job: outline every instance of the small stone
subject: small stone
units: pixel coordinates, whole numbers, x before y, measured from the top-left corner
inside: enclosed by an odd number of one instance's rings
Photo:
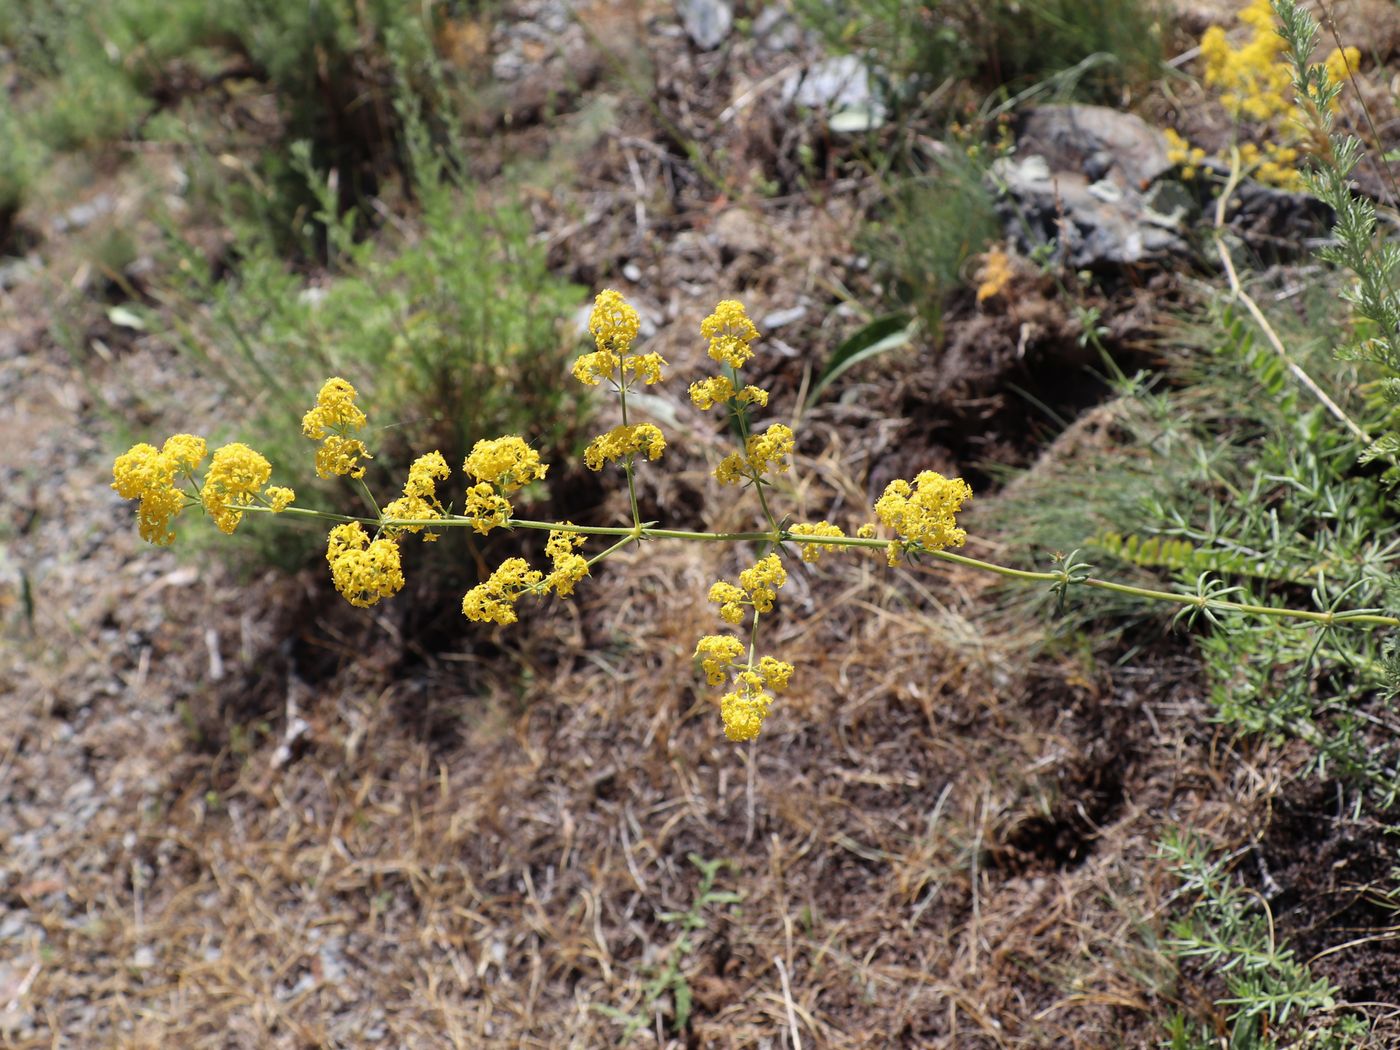
[[[762,330],[776,330],[800,320],[807,314],[807,305],[798,305],[787,309],[770,312],[761,319],[759,326]]]
[[[676,0],[676,7],[686,32],[698,48],[711,51],[726,39],[733,24],[733,14],[731,6],[724,0]]]

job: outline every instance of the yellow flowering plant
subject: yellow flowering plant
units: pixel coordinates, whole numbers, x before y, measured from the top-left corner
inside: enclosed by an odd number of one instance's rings
[[[592,525],[518,518],[511,501],[524,487],[546,477],[549,465],[517,434],[478,441],[463,461],[463,512],[454,514],[438,492],[452,472],[440,450],[416,458],[398,497],[380,507],[365,483],[363,462],[373,455],[361,437],[368,422],[354,385],[339,376],[326,381],[302,424],[305,437],[317,443],[317,469],[357,484],[373,515],[346,515],[295,506],[292,489],[270,484],[273,465],[246,444],[231,443],[215,451],[202,479],[198,474],[208,454],[204,438],[175,434],[160,447],[139,443],[115,459],[113,489],[138,502],[139,534],[156,545],[172,543],[176,517],[196,505],[228,534],[250,513],[311,517],[332,522],[325,554],[333,586],[349,603],[363,609],[396,595],[404,586],[402,546],[414,534],[431,543],[448,528],[468,528],[484,535],[498,528],[544,531],[549,569],[537,568],[522,556],[510,557],[462,597],[461,612],[471,622],[507,626],[518,621],[520,600],[554,595],[567,601],[596,565],[626,547],[660,541],[756,543],[765,551],[733,581],[717,580],[707,594],[721,622],[733,629],[748,625],[747,639],[721,632],[700,637],[693,655],[708,684],[725,689],[717,700],[725,734],[733,741],[752,741],[796,672],[794,665],[759,650],[761,621],[774,614],[794,548],[804,562],[816,562],[824,552],[861,548],[884,556],[890,566],[925,556],[1052,587],[1063,598],[1071,586],[1086,586],[1174,603],[1190,616],[1232,612],[1336,624],[1400,626],[1400,620],[1371,611],[1303,610],[1248,605],[1229,600],[1225,589],[1203,577],[1194,593],[1159,591],[1099,579],[1072,553],[1049,572],[1013,568],[954,553],[968,538],[956,517],[973,494],[966,482],[930,471],[890,482],[872,507],[872,519],[849,536],[831,522],[790,522],[775,515],[766,490],[791,468],[797,442],[791,428],[778,422],[756,431],[749,414],[768,405],[769,392],[743,381],[740,372],[754,358],[759,332],[738,300],[721,301],[699,329],[720,372],[690,384],[690,400],[703,411],[723,405],[733,419],[739,448],[722,458],[712,472],[719,484],[753,489],[764,526],[747,532],[710,532],[668,529],[640,517],[635,471],[665,454],[666,437],[654,423],[633,421],[628,393],[663,381],[666,362],[657,354],[633,349],[640,332],[639,315],[616,290],[599,293],[588,324],[595,348],[577,358],[572,375],[586,386],[610,385],[619,399],[622,422],[590,442],[582,457],[590,470],[620,469],[629,495],[630,523]],[[607,547],[588,556],[582,552],[589,540],[607,541]]]
[[[1202,81],[1215,95],[1235,124],[1240,168],[1262,183],[1298,193],[1306,188],[1300,165],[1305,156],[1326,147],[1315,138],[1307,100],[1298,98],[1293,89],[1293,69],[1272,0],[1252,0],[1237,14],[1238,27],[1233,36],[1221,24],[1208,27],[1201,39]],[[1180,168],[1183,179],[1194,179],[1207,158],[1207,151],[1168,128],[1168,161]],[[1342,83],[1358,68],[1361,55],[1356,47],[1334,49],[1321,63],[1332,83]],[[1328,103],[1334,110],[1338,103],[1334,96]]]

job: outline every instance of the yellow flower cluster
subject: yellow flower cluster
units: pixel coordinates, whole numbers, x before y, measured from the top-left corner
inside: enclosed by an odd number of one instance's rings
[[[319,477],[348,476],[361,479],[366,471],[360,460],[372,458],[363,441],[351,435],[365,426],[367,418],[355,403],[357,392],[351,384],[342,378],[335,377],[326,381],[318,393],[316,405],[303,416],[302,432],[309,439],[322,442],[316,454],[316,469]]]
[[[639,332],[640,318],[636,310],[615,290],[606,289],[596,297],[588,327],[595,340],[596,351],[579,356],[571,374],[584,385],[596,386],[605,378],[618,387],[630,386],[629,380],[640,379],[645,385],[653,385],[664,378],[661,370],[666,363],[658,353],[631,354],[630,349]]]
[[[1240,47],[1232,47],[1222,26],[1210,26],[1201,39],[1200,50],[1204,65],[1204,83],[1221,91],[1221,101],[1233,117],[1247,117],[1264,124],[1291,110],[1291,73],[1284,59],[1285,42],[1276,30],[1276,22],[1270,0],[1252,0],[1238,15],[1238,21],[1250,29],[1248,37]]]
[[[505,627],[518,621],[515,604],[523,593],[538,591],[544,577],[540,571],[532,569],[524,558],[509,558],[485,581],[468,591],[462,602],[462,611],[467,618],[475,622],[493,622]]]
[[[1262,146],[1250,142],[1241,146],[1241,159],[1246,169],[1259,181],[1297,192],[1305,185],[1297,167],[1306,139],[1307,116],[1296,103],[1292,83],[1293,73],[1270,0],[1251,0],[1240,12],[1237,19],[1247,31],[1241,45],[1233,47],[1223,26],[1210,26],[1200,42],[1204,83],[1218,92],[1220,100],[1233,119],[1252,121],[1262,126]],[[1205,158],[1205,151],[1192,145],[1174,132],[1168,131],[1168,161],[1181,166],[1183,178],[1192,178]],[[1360,63],[1358,48],[1334,49],[1323,62],[1329,77],[1334,83],[1343,81]]]
[[[538,453],[519,436],[508,435],[497,439],[479,440],[464,461],[463,470],[476,481],[467,488],[464,515],[471,519],[474,529],[483,535],[506,524],[514,510],[506,496],[515,493],[531,482],[545,478],[549,466],[542,463]]]
[[[570,598],[579,582],[590,574],[590,564],[577,550],[585,541],[585,536],[567,531],[555,530],[550,532],[545,551],[552,561],[552,571],[547,575],[531,567],[525,559],[517,557],[508,559],[485,581],[469,590],[462,600],[462,613],[473,622],[489,622],[504,626],[517,622],[516,603],[526,593],[542,598],[552,591],[562,598]]]
[[[764,656],[757,669],[747,668],[738,672],[733,680],[735,688],[721,697],[721,714],[727,738],[737,743],[751,740],[758,737],[774,697],[764,690],[771,689],[773,693],[781,693],[786,690],[794,668],[790,664]]]
[[[690,385],[689,394],[693,403],[703,411],[707,411],[715,405],[737,399],[741,404],[755,404],[766,408],[769,398],[768,392],[756,386],[748,385],[741,390],[736,390],[733,381],[727,376],[714,376]]]
[[[443,518],[446,512],[436,494],[436,482],[450,476],[450,469],[440,451],[434,451],[417,458],[411,466],[408,479],[403,488],[403,495],[385,506],[380,516],[386,521],[385,530],[387,535],[396,536],[402,533],[418,533],[423,531],[423,525],[400,525],[388,524],[396,520],[429,520]],[[429,532],[424,535],[425,542],[436,541],[438,533]]]
[[[791,429],[783,424],[774,422],[764,433],[750,435],[746,442],[744,453],[731,453],[722,460],[715,470],[715,476],[722,484],[733,485],[745,480],[757,481],[769,473],[786,473],[790,467],[789,457],[795,449],[795,438]]]
[[[574,533],[559,531],[551,531],[546,546],[546,554],[551,558],[553,569],[546,581],[546,585],[553,588],[560,598],[569,598],[580,581],[589,574],[588,560],[577,553],[577,548],[584,544],[586,537]]]
[[[768,392],[751,384],[740,389],[736,385],[738,370],[752,358],[754,353],[750,345],[760,335],[741,303],[735,300],[724,300],[717,304],[715,311],[701,322],[701,335],[709,340],[708,354],[715,361],[730,368],[734,376],[723,374],[698,381],[689,387],[691,401],[704,412],[716,405],[737,401],[742,405],[756,404],[767,407],[769,397]]]
[[[773,699],[769,692],[780,693],[786,689],[794,669],[792,665],[766,655],[755,665],[751,651],[742,663],[746,648],[738,639],[724,635],[708,635],[699,640],[695,653],[710,686],[719,686],[733,673],[732,690],[720,697],[721,714],[727,737],[735,742],[751,740],[758,735]],[[778,590],[787,582],[787,573],[778,554],[768,554],[740,573],[738,585],[720,580],[710,588],[709,600],[718,604],[720,617],[728,623],[736,625],[742,622],[746,605],[755,609],[755,627],[758,615],[772,611]]]
[[[483,482],[467,487],[464,515],[470,519],[474,529],[480,534],[485,535],[495,528],[505,526],[514,511],[509,500],[498,494],[491,484]]]
[[[975,278],[978,283],[976,291],[976,300],[979,304],[999,295],[1007,288],[1014,275],[1009,255],[1002,249],[994,249],[983,254]]]
[[[788,531],[793,536],[828,537],[834,538],[846,536],[842,529],[824,520],[816,524],[800,523],[793,524]],[[823,553],[831,549],[833,545],[817,543],[801,543],[800,550],[802,561],[811,563],[817,562]]]
[[[478,482],[490,483],[508,496],[533,481],[544,479],[549,467],[542,463],[538,452],[531,448],[520,436],[505,436],[498,439],[477,441],[464,462],[463,470]]]
[[[700,638],[695,653],[708,682],[712,686],[722,685],[733,673],[733,689],[721,697],[720,708],[727,738],[736,742],[752,740],[758,736],[773,700],[771,693],[782,693],[787,689],[794,670],[793,665],[765,655],[756,666],[750,661],[740,663],[746,649],[737,638],[725,635],[711,635]]]
[[[336,589],[352,605],[363,608],[372,606],[381,599],[394,596],[404,585],[398,544],[392,539],[383,536],[371,541],[358,521],[336,526],[329,533],[326,557]]]
[[[876,515],[882,523],[894,531],[899,539],[891,543],[887,552],[890,566],[896,564],[906,545],[914,545],[926,551],[940,550],[950,546],[960,546],[966,541],[966,531],[956,525],[955,515],[972,495],[970,487],[960,478],[949,479],[934,471],[924,471],[917,475],[913,486],[903,479],[891,481],[874,507]]]
[[[193,475],[208,454],[204,438],[189,434],[177,434],[166,440],[161,449],[141,442],[114,460],[112,486],[123,498],[139,500],[138,525],[141,538],[158,545],[168,545],[175,539],[171,522],[186,507],[200,502],[222,532],[232,533],[241,520],[245,509],[257,501],[275,512],[284,511],[296,497],[292,489],[281,486],[265,486],[271,475],[271,466],[265,458],[242,443],[231,443],[216,450],[202,486]],[[183,477],[192,490],[188,495],[176,487],[177,477]]]
[[[589,469],[599,472],[606,463],[619,461],[642,452],[651,461],[658,459],[666,447],[666,441],[658,427],[649,423],[620,425],[594,439],[585,449],[584,462]]]
[[[243,509],[253,503],[271,476],[271,465],[263,456],[242,443],[231,443],[215,451],[201,491],[201,500],[205,509],[220,530],[226,534],[232,534],[243,517]],[[275,497],[279,502],[282,493]]]
[[[740,573],[738,585],[721,580],[712,585],[708,595],[708,600],[720,605],[720,615],[726,622],[737,625],[743,621],[745,605],[753,607],[757,613],[767,613],[772,610],[777,592],[787,581],[787,573],[777,554],[770,554]]]
[[[174,539],[171,522],[190,501],[174,484],[179,473],[190,479],[205,458],[207,446],[203,439],[189,434],[178,434],[168,438],[160,450],[147,443],[139,443],[116,459],[113,466],[114,480],[112,487],[125,499],[139,499],[138,520],[139,533],[143,539],[157,545],[169,545]]]
[[[715,361],[737,369],[742,367],[754,356],[750,344],[760,335],[741,302],[734,300],[725,300],[718,303],[714,312],[703,320],[701,326],[701,336],[709,340],[708,354]]]
[[[1168,142],[1167,157],[1168,163],[1180,168],[1183,180],[1193,180],[1207,157],[1206,151],[1200,147],[1193,146],[1173,128],[1167,128],[1163,131]]]
[[[697,645],[695,656],[699,658],[709,686],[718,686],[724,683],[730,670],[744,651],[744,645],[739,639],[726,635],[702,636]]]

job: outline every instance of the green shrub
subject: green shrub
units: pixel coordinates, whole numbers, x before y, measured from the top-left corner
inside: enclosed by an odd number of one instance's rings
[[[867,56],[873,65],[891,78],[892,101],[949,80],[973,80],[986,90],[1013,92],[1080,66],[1076,93],[1089,99],[1109,98],[1123,87],[1152,79],[1163,54],[1163,15],[1153,0],[991,0],[983,5],[950,0],[918,4],[903,0],[798,0],[799,11],[836,46]]]
[[[454,106],[431,42],[439,7],[386,0],[321,0],[315,3],[285,3],[280,0],[0,0],[0,43],[15,54],[20,75],[15,105],[17,133],[58,151],[88,148],[133,134],[156,106],[155,97],[176,62],[206,61],[212,49],[243,58],[276,95],[283,127],[282,149],[266,152],[258,172],[264,196],[272,189],[271,207],[283,228],[312,203],[285,147],[306,140],[317,171],[336,173],[340,209],[358,205],[375,192],[382,177],[407,162],[402,106],[410,100],[443,138],[450,134]]]
[[[278,479],[311,497],[316,489],[339,483],[316,480],[312,467],[313,444],[301,434],[300,422],[325,378],[343,374],[359,387],[374,430],[370,483],[376,490],[391,493],[403,484],[412,454],[438,448],[455,467],[476,440],[509,432],[523,435],[547,457],[571,449],[588,416],[576,384],[564,382],[575,339],[558,326],[581,303],[582,291],[549,274],[543,248],[533,243],[528,216],[514,208],[485,209],[432,165],[416,186],[423,210],[402,233],[356,244],[350,219],[336,219],[334,193],[324,180],[313,184],[323,209],[317,218],[329,231],[335,278],[312,287],[279,259],[270,236],[256,230],[241,237],[233,276],[222,281],[190,249],[184,252],[182,283],[161,296],[180,324],[174,342],[222,384],[238,408],[238,433],[253,435],[278,471]],[[274,554],[280,561],[301,562],[325,537],[317,535]],[[311,163],[307,146],[294,153],[305,172]]]
[[[931,172],[893,185],[884,214],[870,223],[863,232],[863,247],[874,261],[885,286],[885,297],[890,307],[906,310],[919,317],[930,332],[937,333],[948,294],[961,284],[969,259],[984,249],[1000,229],[991,196],[982,181],[980,168],[972,161],[953,158],[943,162]]]
[[[1174,356],[1164,380],[1123,379],[1111,414],[1119,441],[1097,443],[1068,462],[1046,461],[1001,503],[998,516],[1013,543],[1033,551],[1077,550],[1102,575],[1174,580],[1189,589],[1229,587],[1229,599],[1262,606],[1386,608],[1392,605],[1388,565],[1400,543],[1400,524],[1379,470],[1360,469],[1361,447],[1302,386],[1238,308],[1217,302],[1202,318],[1172,335],[1190,350]],[[1394,750],[1367,740],[1357,705],[1375,698],[1386,677],[1380,642],[1372,632],[1288,625],[1272,619],[1232,620],[1202,623],[1198,641],[1218,719],[1245,732],[1272,738],[1298,737],[1312,747],[1319,773],[1353,778],[1372,787],[1384,803],[1395,795]],[[1303,369],[1333,394],[1357,389],[1357,367],[1331,359],[1328,335],[1337,325],[1335,297],[1321,287],[1309,307],[1311,322],[1284,332],[1285,342]],[[1075,621],[1099,633],[1131,624],[1123,602],[1080,591],[1070,604]],[[1139,605],[1136,615],[1160,615]]]
[[[1179,959],[1198,960],[1223,977],[1227,995],[1214,1004],[1229,1026],[1229,1046],[1262,1050],[1307,1046],[1325,1050],[1343,1050],[1367,1045],[1368,1026],[1361,1018],[1336,1012],[1340,992],[1326,978],[1313,976],[1309,966],[1278,940],[1263,897],[1237,884],[1229,859],[1213,859],[1202,842],[1189,834],[1173,831],[1161,842],[1160,853],[1178,878],[1189,909],[1172,924],[1168,949]],[[1178,1013],[1166,1023],[1169,1050],[1199,1050],[1224,1045],[1224,1037]]]

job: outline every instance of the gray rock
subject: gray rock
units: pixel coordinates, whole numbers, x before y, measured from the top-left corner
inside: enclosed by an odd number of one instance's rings
[[[36,254],[32,253],[21,258],[9,259],[0,264],[0,291],[5,291],[16,286],[39,272],[42,268],[42,259]]]
[[[865,64],[855,55],[840,55],[824,59],[807,68],[803,73],[793,73],[783,86],[782,94],[784,102],[826,111],[834,123],[840,116],[846,118],[836,130],[860,130],[883,123],[886,110]],[[859,127],[853,126],[852,116],[860,116]]]
[[[1113,181],[1127,189],[1141,192],[1173,167],[1167,159],[1167,143],[1163,134],[1140,118],[1104,107],[1083,105],[1046,105],[1032,110],[1023,121],[1018,137],[1018,153],[1040,155],[1056,172],[1077,171],[1092,182]]]
[[[697,47],[703,50],[711,50],[719,46],[728,36],[733,24],[733,13],[730,4],[722,0],[676,0],[676,8],[686,32]]]
[[[1165,136],[1138,117],[1097,106],[1057,105],[1036,108],[1024,120],[1018,137],[1016,157],[999,160],[992,170],[996,181],[1008,196],[1001,206],[1008,234],[1025,252],[1054,241],[1062,262],[1076,269],[1098,265],[1129,265],[1189,252],[1182,225],[1189,210],[1152,187],[1170,169]]]
[[[1042,157],[1031,156],[1019,161],[1005,159],[994,165],[994,173],[1011,198],[1003,209],[1007,232],[1026,252],[1054,240],[1062,262],[1076,269],[1105,264],[1133,264],[1188,252],[1188,246],[1171,219],[1150,209],[1140,193],[1103,180],[1092,182],[1078,171],[1052,171]]]
[[[116,200],[109,194],[103,193],[98,195],[90,201],[73,206],[54,220],[53,225],[55,232],[60,234],[86,227],[99,218],[111,213],[116,208]]]
[[[782,5],[774,4],[763,8],[754,20],[752,30],[754,38],[763,49],[771,51],[788,51],[794,49],[802,40],[802,30],[790,12]]]
[[[796,322],[804,318],[808,311],[807,306],[800,304],[790,308],[772,312],[764,316],[760,322],[760,329],[768,331],[775,330]]]

